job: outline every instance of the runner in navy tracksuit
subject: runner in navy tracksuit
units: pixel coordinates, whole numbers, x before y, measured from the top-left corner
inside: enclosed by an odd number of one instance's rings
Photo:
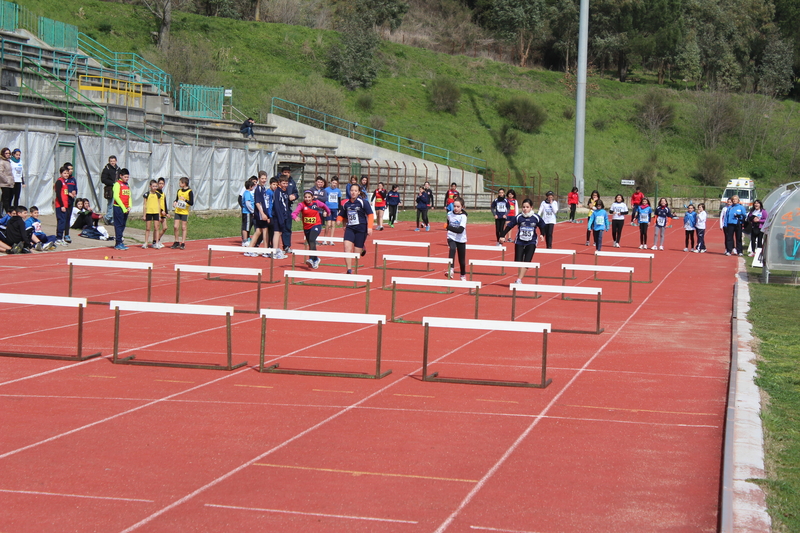
[[[505,241],[505,237],[513,227],[518,226],[519,228],[515,244],[515,261],[520,262],[531,262],[536,249],[537,243],[536,229],[539,228],[539,233],[538,240],[544,240],[543,233],[546,227],[545,222],[533,210],[532,200],[526,198],[522,203],[522,212],[514,217],[509,219],[498,240],[501,244]],[[520,268],[516,283],[521,283],[527,269],[525,268]]]

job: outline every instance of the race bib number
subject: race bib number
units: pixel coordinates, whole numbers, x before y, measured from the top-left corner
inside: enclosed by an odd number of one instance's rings
[[[518,236],[520,240],[525,241],[532,241],[535,232],[533,227],[528,227],[524,226],[520,228]]]
[[[176,207],[180,209],[185,209],[187,205],[185,201],[183,200],[178,200],[176,203]]]
[[[358,213],[355,211],[348,211],[347,216],[348,214],[348,225],[357,225],[359,224],[359,220]]]
[[[657,225],[660,226],[665,226],[666,224],[666,217],[662,216],[658,216],[657,219]]]
[[[499,203],[496,205],[496,209],[498,213],[505,213],[506,211],[506,204],[504,203]]]
[[[338,201],[338,195],[334,193],[329,193],[328,196],[328,203],[337,203]]]
[[[649,214],[645,213],[641,213],[639,217],[640,224],[641,223],[648,223],[649,221]]]
[[[311,217],[305,216],[307,217],[303,217],[303,223],[306,224],[313,224],[317,223],[317,217]]]

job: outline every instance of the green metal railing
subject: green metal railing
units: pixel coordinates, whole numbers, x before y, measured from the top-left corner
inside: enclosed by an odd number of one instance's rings
[[[108,128],[112,126],[145,142],[153,142],[150,138],[141,135],[108,118],[105,109],[60,79],[47,69],[31,61],[26,61],[23,67],[21,89],[19,95],[20,101],[25,95],[26,90],[33,96],[37,97],[65,115],[67,129],[70,121],[79,124],[96,135],[106,134],[120,140],[125,140]],[[95,124],[91,124],[92,119],[96,122],[102,123],[102,131],[98,131]],[[82,120],[77,114],[86,115],[92,118]]]
[[[182,116],[200,118],[223,118],[223,105],[224,87],[213,87],[185,84],[180,84],[175,96],[176,108]]]
[[[160,92],[170,94],[172,87],[172,77],[164,71],[135,53],[124,53],[114,52],[80,31],[78,37],[78,45],[81,50],[98,61],[107,68],[115,72],[129,72],[139,77],[139,81],[145,82],[157,88]]]
[[[39,17],[38,26],[38,34],[39,38],[49,45],[57,48],[69,50],[76,50],[78,47],[78,28],[75,26],[43,17]]]
[[[0,29],[7,31],[12,32],[18,27],[18,14],[17,5],[4,0],[0,0]]]
[[[473,172],[483,174],[487,166],[486,160],[453,151],[379,130],[324,113],[277,97],[273,97],[270,112],[317,128],[385,148],[431,161],[441,163],[447,166],[469,169]]]

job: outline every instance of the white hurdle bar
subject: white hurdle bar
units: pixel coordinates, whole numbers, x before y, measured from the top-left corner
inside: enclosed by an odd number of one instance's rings
[[[553,285],[525,284],[511,283],[509,288],[512,292],[511,320],[515,322],[516,316],[516,301],[518,291],[523,292],[535,292],[534,297],[539,297],[537,293],[561,293],[564,300],[564,295],[568,294],[596,296],[597,307],[596,320],[596,327],[595,331],[570,329],[552,329],[551,332],[579,333],[594,334],[601,334],[604,330],[601,326],[600,318],[601,316],[602,289],[591,287],[574,287]]]
[[[111,301],[109,304],[115,315],[114,336],[114,353],[112,363],[117,364],[181,368],[220,370],[225,370],[229,371],[246,365],[247,361],[234,365],[232,363],[232,344],[231,319],[235,309],[231,306],[220,306],[162,303],[122,301]],[[152,361],[134,361],[135,353],[123,358],[119,358],[120,311],[129,311],[143,313],[161,313],[212,316],[224,316],[226,320],[227,352],[227,366],[189,363],[176,363]]]
[[[546,323],[513,322],[492,320],[474,320],[432,317],[424,317],[422,321],[424,328],[423,381],[485,385],[533,388],[545,388],[553,381],[546,378],[547,358],[547,343],[548,333],[551,329],[551,325]],[[427,370],[428,364],[429,328],[447,328],[527,333],[543,333],[541,382],[537,383],[532,383],[516,381],[508,381],[452,378],[438,378],[438,372],[429,375]]]
[[[262,255],[274,253],[279,250],[272,248],[250,248],[238,246],[222,245],[208,245],[208,266],[210,267],[212,263],[212,254],[214,251],[223,252],[228,252],[240,255],[247,252],[254,252]],[[270,284],[277,283],[280,281],[273,279],[274,260],[270,254],[269,259],[269,280],[262,282]],[[234,280],[219,277],[218,280],[223,281],[243,281],[241,280]],[[208,273],[207,279],[212,279]]]
[[[537,247],[533,257],[544,255],[553,255],[570,256],[572,265],[576,263],[576,258],[577,254],[576,250],[564,249],[549,249],[536,246]],[[563,276],[554,275],[552,276],[542,275],[540,270],[539,274],[539,278],[557,279],[561,279]],[[566,279],[575,279],[575,275],[573,273],[573,277]]]
[[[262,269],[230,267],[223,267],[199,265],[177,264],[173,267],[176,273],[176,288],[175,303],[178,305],[180,297],[181,273],[186,272],[207,274],[207,279],[209,279],[210,274],[227,275],[248,276],[257,278],[256,302],[256,306],[255,310],[237,310],[238,312],[251,313],[258,313],[261,307],[261,295],[262,273]]]
[[[284,301],[283,310],[288,309],[288,294],[290,284],[319,286],[345,288],[359,288],[357,283],[364,283],[366,298],[365,309],[365,313],[369,313],[370,293],[370,286],[373,279],[372,275],[363,275],[332,273],[312,271],[284,271],[285,286],[284,291]],[[341,285],[336,285],[313,283],[306,283],[299,281],[290,282],[291,279],[308,279],[320,281],[337,281],[352,282],[354,287],[345,287]]]
[[[334,377],[343,377],[367,379],[380,379],[391,373],[392,369],[381,372],[382,329],[386,321],[385,315],[306,311],[263,309],[260,312],[262,320],[259,372],[271,373]],[[264,364],[265,354],[267,319],[290,320],[305,322],[327,322],[372,325],[377,325],[376,369],[374,374],[343,372],[302,370],[280,369],[277,363],[265,368]]]
[[[524,262],[510,261],[490,260],[470,259],[468,262],[470,268],[469,275],[469,279],[472,280],[474,274],[489,274],[487,273],[475,272],[473,266],[501,267],[501,275],[505,275],[505,267],[514,268],[518,268],[535,269],[535,278],[538,283],[540,262]]]
[[[94,260],[86,259],[68,258],[69,272],[69,285],[68,296],[73,297],[73,275],[75,266],[80,266],[106,268],[113,268],[137,270],[147,270],[148,274],[147,279],[147,301],[151,301],[152,274],[153,268],[153,263],[107,260]],[[107,305],[109,302],[102,302],[88,301],[89,304]]]
[[[9,357],[31,358],[57,360],[72,361],[84,361],[101,355],[101,352],[94,353],[86,356],[82,356],[83,332],[83,322],[84,310],[87,305],[87,300],[83,298],[61,297],[37,295],[29,295],[5,293],[0,293],[0,303],[5,304],[14,304],[44,306],[78,308],[77,354],[74,356],[67,356],[33,353],[0,352],[0,356]]]
[[[566,271],[570,270],[577,273],[578,271],[589,272],[594,272],[594,281],[603,281],[628,282],[628,300],[602,300],[607,303],[632,303],[632,292],[634,267],[628,267],[609,266],[593,265],[584,265],[562,264],[562,269],[563,275],[562,282],[562,286],[566,286]],[[620,273],[626,273],[629,275],[628,280],[601,280],[597,278],[597,272]],[[570,299],[581,300],[579,299],[566,297],[566,295],[562,295],[562,299]]]
[[[387,267],[387,261],[394,261],[414,263],[425,263],[429,266],[432,264],[437,264],[450,265],[446,268],[452,268],[453,260],[446,258],[419,256],[410,256],[385,254],[382,259],[383,261],[382,271],[383,269],[382,286],[386,291],[386,273],[387,269],[392,270],[411,270],[413,269],[397,268],[391,268]]]
[[[600,257],[622,258],[641,259],[649,259],[649,274],[647,280],[634,280],[634,283],[653,283],[653,260],[656,254],[648,253],[622,252],[604,251],[595,251],[595,263],[597,266]],[[614,281],[612,280],[602,280],[605,281]]]
[[[439,294],[448,294],[452,293],[452,289],[462,288],[470,291],[475,290],[475,319],[478,319],[479,305],[479,291],[482,285],[480,281],[440,280],[435,280],[428,278],[414,278],[394,277],[391,279],[392,285],[392,296],[391,321],[401,323],[422,323],[419,321],[405,320],[401,317],[397,317],[395,312],[396,300],[396,295],[398,291],[405,292],[419,292]],[[429,287],[433,285],[437,287],[446,287],[448,291],[401,289],[397,289],[397,285],[414,286],[420,286]]]
[[[484,245],[466,244],[466,251],[491,251],[495,252],[500,251],[501,253],[501,261],[505,261],[506,246],[488,245]],[[477,274],[492,275],[496,275],[500,276],[505,275],[502,269],[500,274],[483,272]]]
[[[328,237],[324,238],[320,235],[316,240],[317,246],[317,250],[322,251],[318,248],[321,246],[320,241],[329,241],[338,244],[342,244],[344,241],[343,237]],[[325,266],[329,266],[342,267],[346,266],[345,264],[337,263],[319,263]],[[309,246],[308,242],[304,239],[303,244],[305,249],[308,250]]]
[[[425,248],[427,253],[426,254],[429,258],[430,252],[431,244],[426,242],[401,241],[385,240],[374,240],[373,242],[375,246],[374,251],[374,261],[373,268],[378,268],[377,264],[379,253],[379,245],[413,248]],[[427,270],[427,271],[431,271],[429,264]],[[396,270],[406,270],[404,269],[393,269]]]
[[[317,250],[292,250],[292,262],[291,267],[293,271],[295,268],[295,257],[308,257],[315,256],[319,258],[338,258],[355,260],[354,271],[357,274],[359,263],[359,254],[354,252],[351,253],[347,252],[324,251],[319,249]],[[333,266],[342,266],[340,265],[330,265]]]

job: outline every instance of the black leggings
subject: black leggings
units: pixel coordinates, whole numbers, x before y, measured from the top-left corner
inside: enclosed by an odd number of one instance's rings
[[[531,262],[535,252],[536,248],[536,240],[528,244],[515,244],[515,262]]]
[[[763,234],[760,229],[753,226],[751,229],[751,234],[750,247],[752,252],[755,253],[756,249],[762,247]]]
[[[466,243],[458,242],[448,238],[449,253],[449,257],[453,262],[453,267],[455,267],[455,261],[456,251],[458,254],[458,259],[460,270],[460,276],[466,276]]]
[[[569,220],[574,223],[575,217],[577,204],[570,204],[570,211]]]
[[[553,238],[553,233],[555,224],[546,224],[542,232],[545,237],[546,246],[547,250],[552,248]]]
[[[623,218],[619,220],[612,220],[611,223],[612,234],[612,238],[615,243],[619,243],[624,225],[625,221]]]
[[[393,225],[397,218],[397,214],[398,206],[396,205],[390,205],[388,206],[389,210],[389,223]]]
[[[647,245],[647,234],[649,223],[640,222],[639,224],[640,240],[640,245]]]
[[[685,248],[691,249],[690,250],[695,248],[695,230],[685,230]]]
[[[421,217],[423,222],[426,226],[429,225],[428,218],[428,210],[426,209],[421,209],[417,208],[416,215],[416,224],[417,228],[419,228],[420,218]]]
[[[502,235],[503,229],[504,229],[506,220],[505,217],[498,217],[495,221],[495,227],[496,239],[499,243],[499,240]]]

